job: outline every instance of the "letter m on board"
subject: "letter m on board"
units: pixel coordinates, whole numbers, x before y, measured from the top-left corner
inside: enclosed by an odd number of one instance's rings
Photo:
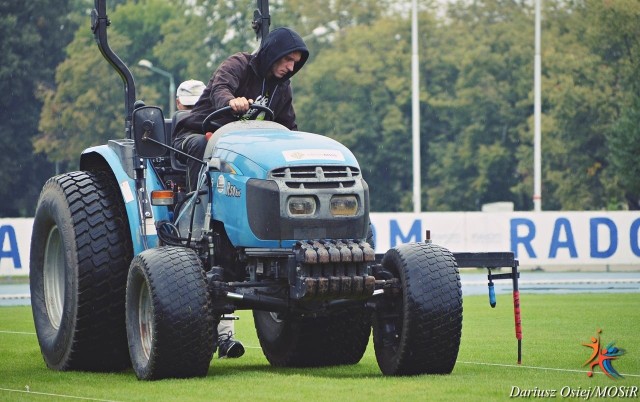
[[[398,244],[402,244],[410,242],[414,239],[413,241],[418,242],[422,241],[421,236],[421,220],[414,220],[414,221],[406,236],[399,226],[398,222],[393,218],[390,222],[390,246],[394,247]]]
[[[13,227],[5,225],[6,226],[0,226],[0,263],[3,258],[13,258],[13,263],[15,268],[22,268],[19,253],[15,231]],[[5,251],[5,240],[8,238],[9,249]]]

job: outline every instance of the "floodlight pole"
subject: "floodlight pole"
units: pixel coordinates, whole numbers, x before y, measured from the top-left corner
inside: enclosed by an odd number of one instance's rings
[[[535,5],[535,44],[534,67],[534,189],[533,200],[535,212],[540,212],[542,208],[541,181],[541,56],[540,52],[541,30],[541,4],[542,0],[536,0]]]
[[[420,145],[420,120],[419,97],[419,76],[418,37],[417,0],[412,0],[412,58],[411,62],[412,80],[412,153],[413,164],[412,166],[413,174],[413,212],[417,213],[421,212],[421,168]]]

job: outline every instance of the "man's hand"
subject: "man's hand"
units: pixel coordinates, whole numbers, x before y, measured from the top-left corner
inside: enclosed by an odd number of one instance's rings
[[[251,104],[254,102],[253,99],[247,99],[244,97],[239,97],[229,101],[229,105],[236,114],[240,114],[244,113],[248,111]]]

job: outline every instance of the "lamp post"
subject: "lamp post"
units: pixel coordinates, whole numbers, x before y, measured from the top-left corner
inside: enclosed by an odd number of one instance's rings
[[[139,66],[147,68],[152,71],[159,74],[169,78],[170,82],[169,87],[169,104],[170,116],[173,116],[175,109],[175,98],[176,94],[175,83],[173,75],[169,72],[156,67],[148,60],[143,59],[138,62]]]
[[[418,13],[417,0],[412,0],[411,34],[412,42],[411,74],[412,76],[412,160],[413,182],[413,213],[421,213],[421,166],[420,143],[420,119],[419,96],[419,65],[418,42]]]
[[[536,0],[535,5],[535,31],[534,76],[534,190],[533,194],[534,212],[542,212],[541,177],[541,56],[540,52],[541,40],[541,4],[542,0]]]

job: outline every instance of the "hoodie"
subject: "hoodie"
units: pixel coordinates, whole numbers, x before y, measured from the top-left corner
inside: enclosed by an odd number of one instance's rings
[[[174,139],[180,138],[193,133],[202,133],[202,123],[209,114],[223,107],[228,106],[229,101],[237,97],[245,97],[270,108],[274,111],[274,120],[292,130],[297,130],[297,126],[292,101],[292,90],[290,84],[290,78],[302,68],[308,59],[309,52],[302,38],[295,32],[288,28],[279,28],[270,32],[257,53],[253,54],[242,52],[234,54],[224,61],[213,74],[202,95],[193,108],[189,116],[181,120],[174,129]],[[301,54],[300,62],[295,63],[293,71],[279,79],[269,74],[273,65],[283,57],[298,50]],[[232,122],[236,119],[230,114],[215,121],[222,125]]]

